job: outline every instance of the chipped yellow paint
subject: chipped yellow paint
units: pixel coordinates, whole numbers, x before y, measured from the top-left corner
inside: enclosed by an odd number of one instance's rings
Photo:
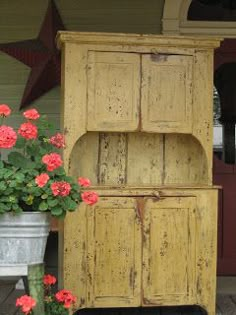
[[[142,97],[141,107],[142,115],[142,131],[163,133],[176,132],[177,129],[179,133],[191,133],[193,121],[192,118],[192,70],[193,56],[188,56],[161,54],[145,54],[142,58],[142,87],[141,91]]]
[[[219,45],[218,39],[126,34],[110,34],[59,32],[57,46],[62,47],[63,59],[62,71],[63,125],[68,131],[66,136],[67,146],[64,151],[65,166],[71,175],[91,177],[95,190],[100,194],[100,201],[92,207],[81,205],[76,213],[69,214],[61,228],[60,240],[62,277],[66,288],[74,290],[78,297],[77,307],[119,307],[198,304],[205,308],[209,315],[215,315],[217,214],[217,187],[212,187],[212,63],[213,49]]]
[[[196,198],[192,197],[171,197],[164,199],[157,200],[145,197],[144,215],[143,270],[143,305],[155,304],[164,305],[174,305],[193,304],[196,293],[195,283],[196,279],[195,275],[196,255],[196,243],[195,239],[196,235]]]
[[[111,307],[115,305],[118,307],[133,306],[140,306],[141,262],[142,257],[141,252],[142,245],[141,236],[141,222],[137,212],[137,203],[135,198],[106,197],[101,199],[99,203],[92,207],[87,206],[87,274],[88,278],[87,285],[87,307]]]

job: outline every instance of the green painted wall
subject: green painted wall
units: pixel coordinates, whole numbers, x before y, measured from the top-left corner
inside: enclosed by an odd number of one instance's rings
[[[157,34],[161,32],[161,20],[163,9],[164,0],[54,0],[57,6],[64,23],[67,30],[80,31],[90,31],[136,33],[155,33]],[[38,35],[39,30],[47,8],[47,0],[0,0],[0,42],[10,42],[34,38]],[[21,118],[18,108],[29,73],[29,68],[16,60],[0,52],[0,104],[4,103],[8,104],[14,109],[15,113],[9,120],[9,123],[13,122],[16,128],[20,124]],[[60,91],[59,87],[52,90],[35,102],[36,107],[38,106],[41,112],[49,114],[54,121],[59,125]]]

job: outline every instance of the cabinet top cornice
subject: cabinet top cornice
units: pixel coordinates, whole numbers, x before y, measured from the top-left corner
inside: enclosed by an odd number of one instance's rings
[[[63,44],[68,42],[72,43],[85,44],[96,44],[117,45],[140,46],[163,46],[168,47],[179,46],[187,48],[215,48],[219,47],[222,38],[217,37],[183,36],[173,36],[146,34],[135,34],[113,33],[80,32],[64,31],[59,31],[56,38],[58,48],[60,48]]]

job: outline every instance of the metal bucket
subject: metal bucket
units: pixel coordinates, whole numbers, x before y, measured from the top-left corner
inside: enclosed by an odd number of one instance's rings
[[[0,216],[0,266],[16,266],[43,263],[47,239],[49,232],[50,214],[41,212],[24,212],[18,215],[15,215],[11,213],[6,213]]]

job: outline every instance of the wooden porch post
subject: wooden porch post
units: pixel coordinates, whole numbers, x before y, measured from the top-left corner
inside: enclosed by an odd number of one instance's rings
[[[44,289],[43,284],[44,266],[43,264],[39,264],[37,265],[32,265],[28,267],[28,279],[30,295],[35,299],[37,303],[35,309],[34,307],[33,314],[36,315],[45,315],[44,304]]]

